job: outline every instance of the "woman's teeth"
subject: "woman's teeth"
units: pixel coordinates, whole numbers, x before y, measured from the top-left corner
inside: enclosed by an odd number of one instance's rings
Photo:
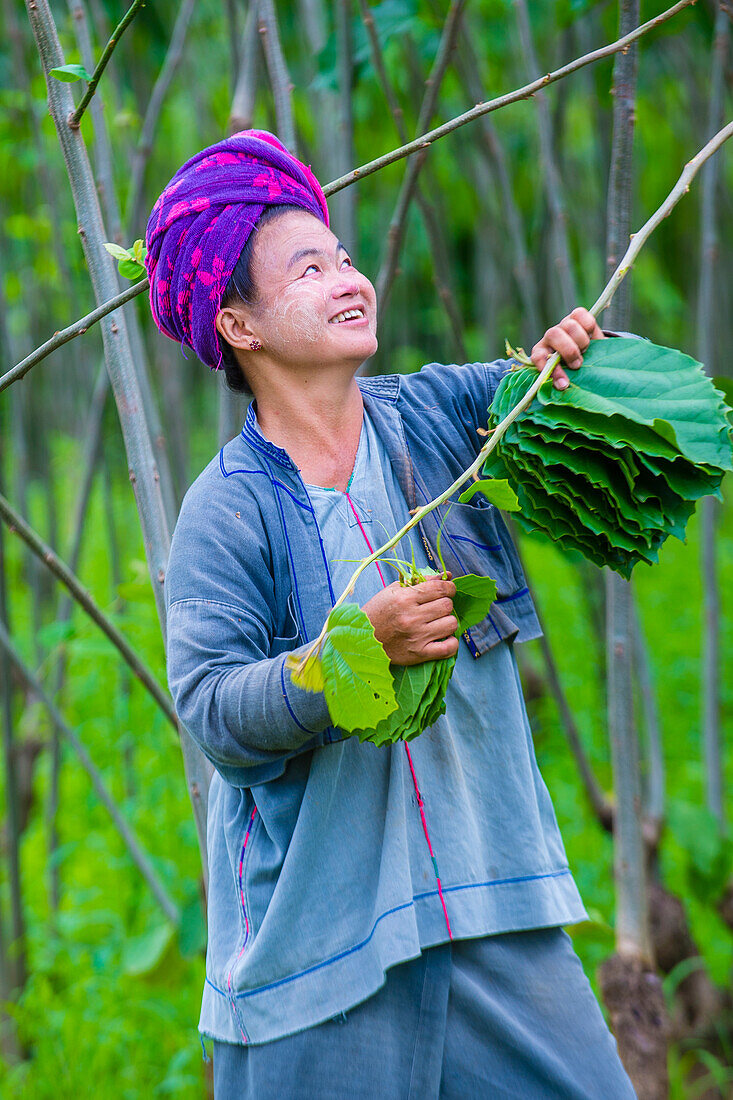
[[[352,309],[340,313],[335,317],[331,319],[329,323],[339,323],[344,320],[361,318],[363,315],[363,311],[358,309]]]

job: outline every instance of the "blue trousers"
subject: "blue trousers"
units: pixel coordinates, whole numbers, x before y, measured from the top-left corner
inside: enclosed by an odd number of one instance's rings
[[[213,1042],[214,1100],[535,1100],[634,1100],[636,1095],[618,1057],[616,1046],[567,934],[557,927],[458,941],[425,950],[421,956],[390,969],[379,992],[341,1016],[310,1029],[257,1047]]]

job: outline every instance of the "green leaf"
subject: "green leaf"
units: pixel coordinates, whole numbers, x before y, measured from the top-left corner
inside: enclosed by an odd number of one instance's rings
[[[134,258],[128,250],[113,242],[104,242],[104,247],[115,259],[122,260],[130,260]]]
[[[627,577],[637,561],[656,562],[661,545],[670,534],[684,540],[685,527],[699,497],[718,492],[724,471],[733,468],[725,400],[697,362],[680,352],[633,339],[617,338],[591,342],[580,370],[572,373],[570,386],[563,392],[544,384],[534,401],[516,417],[484,464],[482,473],[489,478],[509,480],[516,490],[521,512],[517,520],[526,531],[542,531],[566,549],[578,550],[599,566],[608,565]],[[535,368],[517,368],[503,378],[490,409],[490,426],[494,425],[519,403],[537,377]]]
[[[76,64],[69,64],[50,69],[50,75],[63,82],[75,82],[82,79],[88,82],[91,80],[91,76],[82,65]]]
[[[506,480],[483,479],[474,482],[459,497],[459,503],[468,503],[477,492],[481,492],[491,504],[505,511],[518,511],[519,503],[515,492]]]
[[[321,648],[320,655],[308,662],[303,673],[293,668],[292,679],[298,685],[310,691],[323,689],[333,723],[350,732],[368,725],[374,725],[397,708],[389,660],[381,643],[376,639],[373,627],[366,613],[355,604],[345,603],[332,610],[327,622],[328,632]]]
[[[121,276],[130,280],[137,280],[146,273],[145,267],[136,261],[132,260],[120,260],[118,264],[118,269]]]
[[[450,658],[425,662],[412,666],[392,666],[397,708],[372,729],[364,728],[357,731],[361,741],[369,741],[377,745],[412,739],[431,726],[445,710],[445,695],[456,660],[455,656]],[[455,634],[460,635],[485,617],[496,595],[496,583],[489,578],[469,574],[455,579],[456,591],[452,606],[460,624]],[[434,570],[421,570],[421,579],[433,574]]]
[[[457,634],[461,634],[484,619],[496,597],[497,592],[496,583],[493,579],[472,574],[468,574],[461,577],[455,578],[456,594],[453,600],[453,609],[459,623]]]
[[[144,244],[144,241],[141,237],[134,242],[131,250],[132,254],[132,257],[142,265],[147,254],[147,250]]]

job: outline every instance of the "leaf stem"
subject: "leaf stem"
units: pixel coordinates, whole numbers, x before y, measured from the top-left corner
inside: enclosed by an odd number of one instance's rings
[[[78,129],[83,115],[94,95],[100,79],[122,34],[137,13],[138,9],[143,5],[144,0],[133,0],[132,4],[112,34],[92,75],[86,90],[79,104],[69,117],[68,124],[72,129]]]
[[[437,497],[416,510],[409,521],[383,545],[362,561],[352,575],[346,587],[334,604],[334,608],[343,603],[353,591],[356,582],[366,568],[394,546],[427,515],[442,504],[480,469],[486,458],[497,445],[508,427],[530,403],[560,361],[560,354],[554,353],[521,399],[493,429],[471,465],[445,490]],[[685,166],[678,180],[661,205],[633,237],[629,246],[616,269],[590,311],[595,316],[609,305],[616,290],[630,270],[637,255],[652,233],[689,189],[689,184],[702,165],[733,133],[733,120],[716,134]],[[297,664],[297,671],[301,672],[306,663],[321,646],[328,630],[327,621],[318,636]]]

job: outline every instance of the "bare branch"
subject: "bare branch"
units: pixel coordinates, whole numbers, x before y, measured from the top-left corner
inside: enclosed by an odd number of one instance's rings
[[[69,742],[88,775],[99,798],[108,811],[131,857],[150,887],[153,894],[168,918],[177,925],[180,919],[179,909],[164,887],[155,871],[150,858],[122,815],[99,770],[93,762],[85,746],[66,722],[57,707],[44,690],[37,678],[25,664],[13,644],[3,624],[0,621],[0,648],[6,653],[31,692],[45,705],[54,724]]]
[[[353,170],[348,174],[333,181],[324,187],[324,193],[328,196],[355,182],[405,157],[420,151],[438,139],[481,116],[530,97],[547,86],[590,64],[623,50],[644,35],[692,4],[696,0],[680,0],[669,9],[638,27],[632,32],[603,47],[599,48],[520,88],[485,103],[480,104],[436,128],[423,134],[400,147]]]
[[[228,132],[231,134],[251,127],[257,88],[257,73],[259,56],[258,0],[250,0],[249,6],[240,44],[240,60],[236,85],[233,94],[228,124]]]
[[[177,731],[178,725],[173,706],[167,694],[160,686],[120,632],[84,588],[79,580],[54,552],[25,521],[4,496],[0,493],[0,516],[12,531],[16,533],[33,552],[64,585],[76,601],[99,627],[117,649],[128,665],[157,703]]]
[[[119,294],[109,299],[94,310],[65,329],[58,332],[0,377],[0,392],[22,377],[35,365],[65,343],[86,332],[91,326],[141,293],[149,289],[149,280],[145,278]]]
[[[145,0],[134,0],[129,9],[112,34],[92,75],[86,90],[78,106],[70,115],[68,119],[68,125],[73,129],[78,129],[82,116],[93,97],[100,79],[121,36]]]

